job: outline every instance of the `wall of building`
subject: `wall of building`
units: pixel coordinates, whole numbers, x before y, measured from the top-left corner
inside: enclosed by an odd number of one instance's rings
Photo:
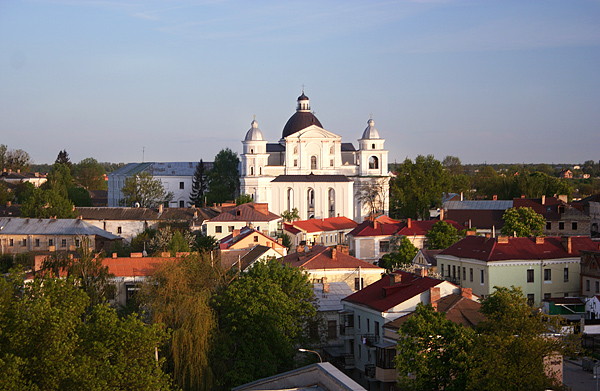
[[[0,254],[17,254],[35,251],[72,251],[81,245],[85,237],[80,235],[0,235]],[[88,237],[91,243],[95,244],[95,236],[93,235]]]

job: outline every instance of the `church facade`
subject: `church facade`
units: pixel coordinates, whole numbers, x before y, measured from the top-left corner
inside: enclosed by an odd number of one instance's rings
[[[284,126],[281,139],[275,143],[268,143],[254,119],[243,141],[243,152],[241,156],[241,193],[251,195],[255,202],[265,202],[269,204],[269,210],[277,214],[297,208],[300,220],[344,216],[359,222],[373,213],[387,213],[389,208],[389,192],[388,151],[384,149],[384,143],[371,118],[358,143],[358,149],[351,143],[344,143],[339,135],[326,130],[311,111],[309,98],[304,93],[298,98],[296,111]]]

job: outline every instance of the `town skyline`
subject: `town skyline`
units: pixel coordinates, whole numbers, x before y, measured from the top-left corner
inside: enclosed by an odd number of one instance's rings
[[[225,146],[240,154],[242,140],[255,115],[266,139],[276,143],[288,118],[294,113],[297,96],[304,90],[324,128],[356,145],[371,115],[389,151],[389,162],[430,154],[441,160],[447,155],[457,156],[465,163],[578,163],[598,159],[600,82],[596,71],[600,65],[599,1],[550,2],[495,1],[483,3],[471,1],[307,2],[298,3],[217,1],[139,2],[40,0],[0,4],[0,132],[3,144],[29,152],[35,164],[53,163],[59,150],[66,149],[74,163],[89,156],[106,162],[173,161],[209,161]]]

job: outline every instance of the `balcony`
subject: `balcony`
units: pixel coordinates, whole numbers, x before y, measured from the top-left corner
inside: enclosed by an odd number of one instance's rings
[[[354,335],[354,329],[353,325],[344,325],[343,324],[339,325],[339,327],[340,330],[339,333],[342,338],[352,338]]]
[[[380,336],[379,335],[369,334],[364,334],[361,336],[361,340],[362,344],[369,346],[367,347],[375,348],[375,344],[380,341],[379,340]]]

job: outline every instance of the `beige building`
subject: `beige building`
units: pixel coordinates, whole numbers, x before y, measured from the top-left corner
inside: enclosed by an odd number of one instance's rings
[[[212,236],[219,240],[231,234],[236,230],[240,230],[247,226],[257,230],[271,237],[275,237],[277,233],[282,227],[283,218],[269,211],[267,203],[248,203],[237,206],[223,207],[221,214],[204,222],[203,227],[203,233],[208,236]]]
[[[241,229],[234,229],[231,234],[221,239],[219,243],[219,247],[221,251],[253,248],[253,247],[260,246],[271,248],[281,257],[287,255],[287,248],[280,243],[280,241],[274,239],[255,229],[248,227],[244,227]]]

